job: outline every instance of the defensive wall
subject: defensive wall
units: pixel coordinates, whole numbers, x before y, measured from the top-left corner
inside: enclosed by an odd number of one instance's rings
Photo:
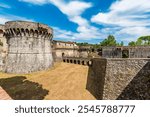
[[[62,61],[62,58],[65,57],[78,57],[78,47],[75,42],[69,42],[59,41],[53,40],[52,47],[53,51],[52,49],[53,53],[53,57],[55,61]]]
[[[54,60],[57,61],[62,61],[63,57],[78,57],[82,58],[80,57],[87,58],[88,56],[89,51],[88,48],[86,46],[82,47],[77,45],[75,42],[71,42],[59,41],[53,40],[52,46],[53,56]]]
[[[150,46],[146,45],[148,46],[110,46],[102,47],[102,57],[107,58],[149,58],[150,56]]]
[[[100,58],[96,58],[92,59],[92,64],[89,68],[88,76],[87,81],[87,85],[86,87],[90,92],[92,94],[98,99],[112,99],[110,100],[119,99],[150,99],[150,59],[143,59],[138,58],[130,59],[117,58],[115,59],[111,58],[103,59],[105,58],[99,59]]]

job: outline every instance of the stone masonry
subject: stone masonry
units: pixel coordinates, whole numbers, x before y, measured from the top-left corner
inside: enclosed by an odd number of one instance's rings
[[[52,65],[53,67],[53,61],[51,45],[51,40],[53,36],[53,32],[51,28],[50,28],[46,25],[38,23],[22,21],[9,21],[11,22],[6,22],[4,27],[5,31],[5,34],[4,34],[7,41],[8,47],[8,55],[7,55],[5,64],[3,68],[3,71],[9,73],[28,73],[36,71],[44,70],[50,68]]]
[[[124,100],[129,99],[133,99],[131,100],[137,99],[139,100],[148,99],[149,101],[150,97],[150,59],[143,58],[143,59],[138,58],[136,59],[121,59],[123,58],[115,59],[110,59],[106,58],[108,59],[93,59],[92,61],[92,65],[89,69],[89,71],[87,83],[87,89],[98,99],[124,99]]]

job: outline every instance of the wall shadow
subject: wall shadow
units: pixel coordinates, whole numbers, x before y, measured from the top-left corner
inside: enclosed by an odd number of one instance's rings
[[[122,92],[118,97],[117,100],[150,100],[150,62],[148,62],[137,74],[132,80],[125,88]]]
[[[0,79],[0,85],[9,95],[12,99],[17,100],[40,100],[44,99],[44,98],[48,93],[49,91],[45,89],[42,88],[42,85],[39,84],[25,79],[27,78],[23,76],[14,76],[16,77],[4,78]]]
[[[107,63],[106,59],[98,59],[95,61],[96,60],[92,60],[92,65],[90,66],[89,67],[87,81],[86,85],[86,89],[98,100],[102,100],[103,98],[103,92],[105,79],[106,65],[106,61]]]

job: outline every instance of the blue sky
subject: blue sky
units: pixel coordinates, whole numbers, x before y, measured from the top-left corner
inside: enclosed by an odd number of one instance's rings
[[[150,0],[0,0],[0,24],[4,24],[6,21],[15,20],[23,20],[39,22],[43,23],[48,25],[54,29],[54,39],[59,40],[70,41],[85,42],[94,43],[98,43],[104,39],[110,34],[114,35],[118,42],[124,41],[125,45],[126,44],[131,41],[135,41],[140,36],[150,35]]]

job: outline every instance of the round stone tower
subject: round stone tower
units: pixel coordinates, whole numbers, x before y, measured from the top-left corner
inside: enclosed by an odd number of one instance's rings
[[[4,30],[4,26],[2,25],[0,25],[0,71],[4,70],[2,69],[4,64],[3,63],[3,59],[2,55],[3,51],[3,40]]]
[[[5,35],[7,40],[8,46],[8,55],[6,59],[6,62],[4,70],[8,73],[28,73],[36,71],[44,70],[49,68],[53,66],[53,59],[52,55],[51,42],[53,35],[53,30],[46,25],[38,23],[21,21],[11,21],[5,23]]]
[[[4,30],[5,26],[4,25],[0,25],[0,51],[3,46],[3,42],[4,34]]]
[[[5,28],[5,26],[4,25],[0,25],[0,47],[2,48],[4,45],[4,40],[6,43],[5,39],[6,40],[4,36]]]
[[[4,68],[5,61],[7,54],[7,46],[6,39],[4,33],[5,35],[5,26],[4,25],[0,25],[0,71],[3,71],[3,66]]]

